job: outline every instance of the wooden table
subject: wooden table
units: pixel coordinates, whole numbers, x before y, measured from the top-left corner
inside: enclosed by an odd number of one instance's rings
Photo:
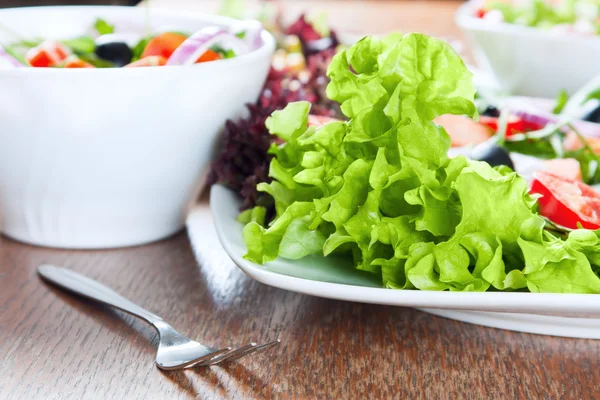
[[[490,329],[439,318],[410,309],[343,302],[305,296],[268,287],[251,280],[233,265],[217,243],[205,204],[198,207],[191,216],[195,227],[206,227],[192,232],[196,246],[193,251],[186,232],[155,244],[135,248],[106,251],[67,251],[36,248],[0,238],[0,399],[74,399],[257,398],[570,398],[587,399],[600,398],[600,341],[555,338]],[[280,348],[225,366],[165,373],[153,366],[157,336],[149,326],[125,315],[70,296],[39,281],[34,269],[45,262],[66,266],[95,278],[166,318],[183,333],[209,344],[241,344],[251,340],[264,341],[278,336],[282,341]],[[339,10],[330,17],[337,28],[364,26],[367,31],[383,31],[395,28],[458,36],[449,18],[458,4],[454,2],[367,3],[333,2],[321,3],[326,8]],[[302,5],[294,3],[295,13]],[[190,3],[180,0],[180,7]]]

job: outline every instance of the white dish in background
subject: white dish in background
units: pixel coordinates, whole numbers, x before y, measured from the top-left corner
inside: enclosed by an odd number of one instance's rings
[[[213,185],[210,201],[213,221],[221,244],[233,261],[249,276],[265,284],[287,290],[322,297],[350,301],[388,305],[412,307],[438,315],[466,322],[511,330],[549,335],[600,339],[600,295],[564,294],[551,294],[496,292],[477,293],[394,290],[381,288],[371,274],[357,270],[342,260],[313,256],[295,261],[278,259],[261,267],[242,258],[247,251],[242,239],[242,224],[236,221],[240,203],[236,194],[220,185]]]
[[[493,75],[503,89],[513,94],[554,98],[562,88],[572,94],[587,82],[600,73],[600,58],[593,55],[600,53],[600,37],[583,37],[572,35],[559,35],[539,29],[504,23],[494,23],[473,17],[474,3],[468,2],[460,7],[456,14],[456,23],[462,29],[473,44],[475,57],[480,67]]]
[[[275,41],[265,30],[262,34],[263,46],[253,52],[230,59],[189,66],[142,68],[88,69],[20,68],[0,71],[0,208],[2,233],[19,240],[38,245],[68,248],[103,248],[135,245],[164,238],[183,228],[188,206],[195,199],[211,157],[216,136],[227,119],[241,116],[245,111],[245,103],[256,101],[268,72]],[[0,26],[9,27],[28,37],[69,38],[84,34],[99,16],[115,24],[117,32],[137,29],[143,36],[146,10],[142,8],[120,7],[33,7],[0,10]],[[150,9],[151,30],[171,25],[192,33],[205,26],[230,26],[240,21],[195,13]],[[17,40],[0,29],[0,43]]]

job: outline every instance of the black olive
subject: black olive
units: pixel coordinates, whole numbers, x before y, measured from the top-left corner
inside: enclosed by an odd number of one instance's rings
[[[581,118],[582,120],[596,123],[600,123],[600,104],[597,106],[584,116]]]
[[[503,147],[493,144],[488,143],[484,143],[475,147],[470,155],[472,159],[487,162],[492,166],[496,166],[503,165],[507,166],[514,170],[514,165],[507,150]]]
[[[496,117],[496,118],[500,116],[500,112],[496,107],[492,105],[488,105],[486,109],[483,111],[482,115],[492,117]]]
[[[109,61],[115,64],[116,66],[121,67],[130,63],[133,57],[133,53],[130,47],[126,43],[122,42],[108,42],[97,45],[95,51],[96,55],[102,59]]]

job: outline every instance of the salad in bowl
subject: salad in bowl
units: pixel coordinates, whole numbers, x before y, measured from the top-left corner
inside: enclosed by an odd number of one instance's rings
[[[500,87],[512,94],[547,98],[552,97],[561,90],[573,93],[600,72],[600,59],[589,56],[600,52],[600,37],[598,37],[598,2],[594,0],[569,0],[559,1],[537,0],[509,1],[479,1],[473,0],[461,5],[456,14],[456,22],[473,44],[476,61],[481,68],[494,77]]]
[[[505,23],[538,28],[556,34],[571,34],[587,36],[595,36],[600,34],[600,2],[596,0],[508,0],[484,0],[479,2],[474,12],[475,16],[491,24]]]
[[[32,7],[0,10],[0,42],[4,47],[0,77],[0,205],[1,230],[6,235],[32,244],[71,248],[99,248],[135,245],[161,239],[183,229],[188,207],[195,200],[204,180],[218,134],[226,120],[244,115],[246,104],[256,100],[265,81],[275,45],[273,37],[256,23],[216,16],[166,10],[122,7]]]
[[[115,26],[102,18],[98,18],[85,34],[62,40],[35,38],[21,40],[4,44],[0,48],[0,67],[7,68],[29,67],[38,68],[126,68],[160,66],[175,66],[190,65],[231,58],[245,54],[261,46],[261,37],[262,25],[257,21],[249,21],[237,27],[207,26],[191,34],[173,30],[140,35],[139,28],[122,32],[115,32]],[[21,36],[12,29],[7,29],[10,34]]]

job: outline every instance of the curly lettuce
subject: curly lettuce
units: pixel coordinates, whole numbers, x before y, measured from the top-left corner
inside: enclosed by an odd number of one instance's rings
[[[266,225],[264,209],[257,208],[245,212],[243,235],[248,251],[246,258],[260,265],[278,258],[299,259],[311,254],[342,255],[356,268],[375,274],[386,288],[457,291],[526,290],[534,292],[600,293],[600,280],[597,275],[600,258],[600,240],[595,232],[578,230],[563,240],[544,230],[544,220],[537,214],[535,198],[530,197],[525,179],[505,168],[495,169],[482,162],[469,161],[462,157],[449,159],[450,138],[444,129],[432,121],[443,113],[476,117],[472,76],[459,56],[443,41],[415,33],[404,36],[392,35],[385,38],[366,37],[334,58],[327,72],[331,80],[327,90],[328,96],[340,104],[349,121],[332,122],[320,127],[308,126],[309,102],[298,102],[274,113],[267,121],[268,131],[282,140],[269,150],[273,157],[269,172],[273,182],[259,184],[257,189],[274,197],[276,217]]]

